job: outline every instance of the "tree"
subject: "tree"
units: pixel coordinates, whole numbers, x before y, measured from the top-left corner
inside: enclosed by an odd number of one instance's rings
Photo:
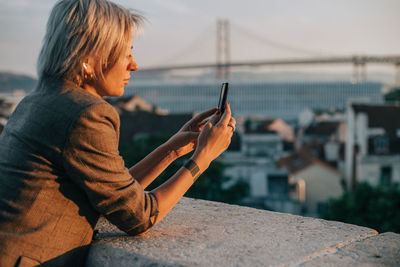
[[[372,228],[380,232],[386,232],[390,231],[400,233],[400,184],[393,184],[386,186],[381,186],[373,187],[367,183],[358,183],[353,192],[347,192],[337,199],[331,199],[322,217],[329,220],[335,220]]]
[[[185,195],[187,197],[197,198],[228,203],[236,203],[248,193],[248,187],[247,183],[241,182],[237,182],[228,188],[224,188],[223,184],[231,178],[223,175],[224,169],[228,166],[220,161],[216,160],[211,163],[209,167],[200,177],[196,182],[188,191]],[[133,141],[120,145],[120,152],[125,161],[126,166],[129,167],[133,165],[142,159],[152,151],[163,143],[168,140],[168,136],[161,134],[151,134],[149,135],[136,136]],[[151,190],[159,186],[174,174],[184,163],[191,155],[187,155],[184,157],[180,158],[175,161],[154,181],[149,186],[146,190]]]

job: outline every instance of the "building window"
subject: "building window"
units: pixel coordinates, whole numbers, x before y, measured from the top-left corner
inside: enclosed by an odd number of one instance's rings
[[[289,190],[288,176],[286,175],[282,175],[274,174],[272,175],[268,175],[267,179],[268,181],[268,190],[269,196],[280,199],[286,199],[288,198]]]
[[[389,140],[388,136],[384,135],[380,135],[382,136],[376,136],[373,140],[374,154],[388,154],[389,152]]]
[[[390,166],[383,166],[381,167],[380,176],[380,185],[389,185],[391,184],[392,176],[392,167]]]

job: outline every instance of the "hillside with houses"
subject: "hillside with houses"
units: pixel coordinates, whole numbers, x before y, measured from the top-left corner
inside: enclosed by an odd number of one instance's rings
[[[366,182],[374,186],[383,186],[400,182],[400,121],[399,88],[386,95],[384,104],[373,104],[360,101],[349,101],[345,109],[314,109],[308,108],[299,113],[296,121],[286,121],[282,118],[263,116],[237,116],[237,127],[230,146],[220,159],[224,164],[224,175],[230,179],[224,181],[222,187],[227,190],[234,188],[237,184],[247,184],[247,191],[234,201],[235,203],[258,208],[316,217],[321,216],[331,198],[337,198],[353,189],[358,182]],[[123,97],[106,99],[114,107],[120,115],[121,126],[120,131],[120,145],[140,137],[158,135],[171,135],[179,130],[181,126],[193,116],[193,112],[171,113],[152,103],[137,94]],[[33,78],[21,75],[0,73],[0,133],[17,104],[34,86],[36,82]]]

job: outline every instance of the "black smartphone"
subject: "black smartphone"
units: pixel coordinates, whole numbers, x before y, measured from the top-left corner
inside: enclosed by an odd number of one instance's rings
[[[221,89],[219,101],[218,106],[220,110],[221,114],[223,114],[225,110],[225,106],[229,89],[229,83],[223,83],[221,87]]]

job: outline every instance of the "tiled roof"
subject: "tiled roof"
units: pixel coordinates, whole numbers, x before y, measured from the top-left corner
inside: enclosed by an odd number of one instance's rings
[[[314,164],[317,164],[324,167],[325,168],[331,170],[331,171],[339,173],[339,171],[335,168],[328,164],[318,159],[311,154],[308,148],[302,148],[302,149],[287,156],[280,159],[276,162],[276,165],[280,168],[285,168],[290,172],[288,173],[294,174]]]

